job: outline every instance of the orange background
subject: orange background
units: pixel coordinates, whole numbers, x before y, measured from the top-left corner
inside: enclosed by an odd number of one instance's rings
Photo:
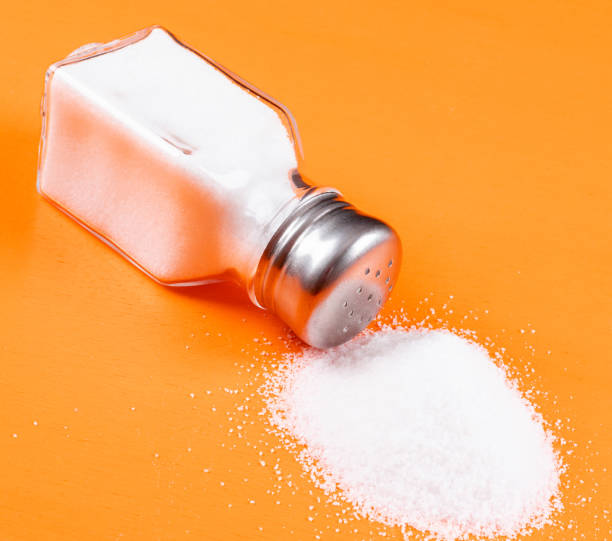
[[[438,308],[453,294],[453,312],[444,321],[465,325],[507,347],[511,365],[521,373],[528,358],[548,395],[536,399],[547,420],[564,419],[558,433],[577,442],[576,453],[566,457],[569,468],[562,525],[534,535],[533,539],[612,539],[604,510],[612,511],[612,465],[610,333],[612,329],[611,232],[612,114],[612,8],[608,2],[497,2],[458,1],[419,6],[398,2],[107,1],[96,3],[60,1],[4,2],[0,22],[0,147],[2,182],[0,206],[0,536],[3,540],[228,539],[370,539],[380,528],[363,520],[339,527],[332,508],[323,502],[291,456],[280,453],[284,472],[295,480],[294,487],[273,495],[276,478],[272,469],[259,464],[259,449],[276,444],[255,412],[242,440],[228,435],[237,420],[229,418],[242,397],[222,390],[246,387],[266,361],[252,356],[256,337],[273,339],[269,352],[284,351],[276,337],[286,332],[280,321],[248,304],[245,295],[229,285],[178,291],[158,286],[39,197],[34,190],[44,69],[83,43],[110,40],[156,22],[286,104],[298,120],[307,159],[302,172],[318,184],[338,186],[350,201],[395,225],[403,239],[405,254],[401,278],[385,313],[403,306],[412,317],[421,298]],[[388,538],[401,538],[397,530],[388,530]]]

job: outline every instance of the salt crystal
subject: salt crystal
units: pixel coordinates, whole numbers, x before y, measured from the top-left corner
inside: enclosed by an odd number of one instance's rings
[[[388,329],[361,336],[349,343],[328,351],[308,350],[297,356],[289,356],[276,372],[268,375],[264,392],[272,422],[287,437],[305,446],[298,458],[327,493],[338,493],[362,514],[389,525],[411,526],[446,541],[470,536],[513,536],[550,522],[552,513],[561,506],[558,494],[561,463],[553,448],[553,436],[544,428],[542,420],[501,369],[492,360],[485,349],[474,342],[445,330]]]

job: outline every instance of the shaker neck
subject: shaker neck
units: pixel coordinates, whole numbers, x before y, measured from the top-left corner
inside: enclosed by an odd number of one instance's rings
[[[262,308],[273,309],[271,290],[285,267],[289,253],[296,242],[312,224],[334,209],[349,205],[342,200],[340,192],[332,188],[326,187],[317,187],[296,183],[298,198],[288,216],[284,218],[273,233],[256,265],[254,273],[248,282],[247,291],[253,303]]]

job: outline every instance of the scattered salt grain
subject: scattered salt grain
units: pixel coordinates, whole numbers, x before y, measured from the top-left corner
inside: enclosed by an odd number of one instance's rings
[[[388,329],[362,336],[340,347],[328,351],[308,350],[301,354],[288,356],[274,372],[268,374],[264,393],[273,425],[286,440],[304,446],[298,458],[327,494],[339,494],[361,514],[389,525],[411,526],[442,540],[464,539],[471,535],[484,537],[503,536],[512,537],[551,522],[551,515],[559,507],[559,475],[563,467],[553,448],[554,437],[544,428],[543,421],[501,368],[496,365],[482,346],[445,330],[413,329]]]

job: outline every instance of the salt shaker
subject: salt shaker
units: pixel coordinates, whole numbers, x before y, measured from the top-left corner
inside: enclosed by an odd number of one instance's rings
[[[295,121],[284,106],[207,57],[186,46],[158,25],[109,43],[86,46],[51,66],[46,75],[37,185],[40,194],[117,251],[154,280],[168,286],[190,286],[231,279],[244,287],[253,303],[276,313],[306,342],[321,349],[341,344],[360,332],[376,316],[395,283],[400,266],[401,248],[397,234],[388,225],[353,208],[336,189],[309,185],[297,171],[301,149]]]

